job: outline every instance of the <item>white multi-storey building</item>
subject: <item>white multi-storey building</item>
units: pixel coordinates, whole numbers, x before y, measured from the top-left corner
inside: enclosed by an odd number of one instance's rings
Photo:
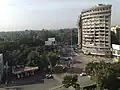
[[[97,5],[92,7],[84,10],[82,10],[81,15],[81,25],[82,25],[81,29],[78,29],[81,30],[82,34],[77,34],[79,35],[78,39],[79,41],[81,37],[82,39],[82,51],[87,54],[105,55],[111,55],[111,9],[112,5],[109,5],[99,4]],[[77,31],[79,32],[81,31]]]

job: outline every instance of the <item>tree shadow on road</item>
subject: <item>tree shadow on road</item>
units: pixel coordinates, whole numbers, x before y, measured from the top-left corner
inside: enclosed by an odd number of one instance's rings
[[[40,83],[44,83],[44,76],[41,77],[39,74],[37,75],[26,77],[24,77],[19,79],[15,79],[10,82],[7,86],[7,87],[16,86],[30,85]],[[14,89],[17,90],[22,90],[20,89]]]
[[[73,67],[75,68],[71,68],[67,71],[70,73],[74,73],[79,74],[83,72],[83,69],[81,68]]]
[[[25,88],[19,87],[16,87],[12,88],[4,88],[7,90],[23,90]]]
[[[81,64],[83,62],[79,61],[74,61],[74,64]]]

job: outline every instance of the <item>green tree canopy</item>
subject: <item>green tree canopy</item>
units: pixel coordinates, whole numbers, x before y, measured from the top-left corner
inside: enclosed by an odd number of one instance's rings
[[[111,63],[106,63],[103,61],[99,61],[101,62],[92,62],[88,63],[85,69],[86,73],[91,76],[91,79],[97,83],[99,87],[100,86],[102,88],[106,88],[112,90],[116,90],[118,87],[118,83],[117,85],[118,81],[117,79],[118,73],[118,72],[120,69],[120,64],[118,69],[117,65],[118,66],[118,64],[116,65],[117,64]]]
[[[80,90],[80,86],[77,82],[78,80],[78,76],[76,75],[67,75],[64,77],[64,81],[63,79],[62,83],[66,89],[67,88],[68,88],[72,86],[75,90]]]

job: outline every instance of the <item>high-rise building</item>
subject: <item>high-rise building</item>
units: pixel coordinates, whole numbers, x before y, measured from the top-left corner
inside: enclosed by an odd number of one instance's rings
[[[82,10],[80,17],[81,16],[80,22],[81,24],[79,25],[82,25],[80,29],[78,29],[78,36],[79,34],[78,38],[79,42],[78,44],[82,46],[82,50],[85,54],[89,54],[104,55],[111,55],[111,9],[112,5],[99,4],[97,5],[87,9]],[[81,33],[82,31],[82,35]],[[80,39],[81,38],[83,39]]]

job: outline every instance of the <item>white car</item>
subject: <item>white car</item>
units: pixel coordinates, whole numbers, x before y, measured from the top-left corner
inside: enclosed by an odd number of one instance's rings
[[[87,76],[87,74],[83,72],[83,73],[80,74],[80,76]]]
[[[50,74],[46,74],[46,78],[48,79],[52,79],[54,77]]]

